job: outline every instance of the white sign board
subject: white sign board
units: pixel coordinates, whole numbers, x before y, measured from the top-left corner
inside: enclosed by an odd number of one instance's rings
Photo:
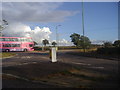
[[[56,55],[56,48],[52,48],[52,62],[57,62]]]

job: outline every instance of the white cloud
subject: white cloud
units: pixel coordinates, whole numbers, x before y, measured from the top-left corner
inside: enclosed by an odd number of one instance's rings
[[[47,3],[38,2],[34,3],[36,2],[3,2],[2,7],[3,5],[2,9],[3,19],[7,19],[5,20],[12,22],[18,21],[16,22],[59,22],[64,21],[66,17],[74,15],[77,13],[79,12],[77,11],[73,11],[57,10],[57,8],[63,3],[58,2],[60,3],[54,3],[48,2],[50,3],[45,2]]]
[[[62,46],[72,46],[74,44],[72,42],[65,39],[61,39],[63,40],[59,40],[59,45]]]
[[[34,30],[32,30],[31,37],[33,37],[34,41],[38,42],[39,44],[42,43],[42,40],[45,39],[49,40],[50,38],[51,33],[52,33],[48,27],[42,27],[44,28],[37,27],[36,26]]]

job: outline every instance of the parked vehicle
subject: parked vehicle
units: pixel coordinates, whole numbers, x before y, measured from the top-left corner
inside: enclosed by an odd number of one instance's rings
[[[7,51],[5,52],[14,51],[33,51],[34,49],[33,50],[34,45],[33,41],[31,37],[0,37],[0,51]]]

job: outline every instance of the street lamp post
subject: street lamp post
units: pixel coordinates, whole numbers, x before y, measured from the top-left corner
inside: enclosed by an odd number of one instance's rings
[[[58,26],[62,26],[61,25],[57,25],[56,28],[56,40],[57,46],[59,46],[59,42],[58,33]]]

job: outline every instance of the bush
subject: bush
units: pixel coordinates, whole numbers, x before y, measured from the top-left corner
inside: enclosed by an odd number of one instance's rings
[[[120,40],[116,40],[113,45],[116,47],[120,47]]]
[[[97,53],[102,54],[120,54],[120,48],[118,47],[111,47],[107,48],[99,48],[97,49]]]
[[[34,47],[34,50],[41,51],[42,49],[42,47]]]
[[[105,48],[110,47],[112,47],[112,43],[110,42],[105,42],[104,45]]]
[[[45,47],[34,47],[34,50],[37,51],[42,51],[42,48],[44,48],[44,50],[49,50],[51,48],[47,46]]]

